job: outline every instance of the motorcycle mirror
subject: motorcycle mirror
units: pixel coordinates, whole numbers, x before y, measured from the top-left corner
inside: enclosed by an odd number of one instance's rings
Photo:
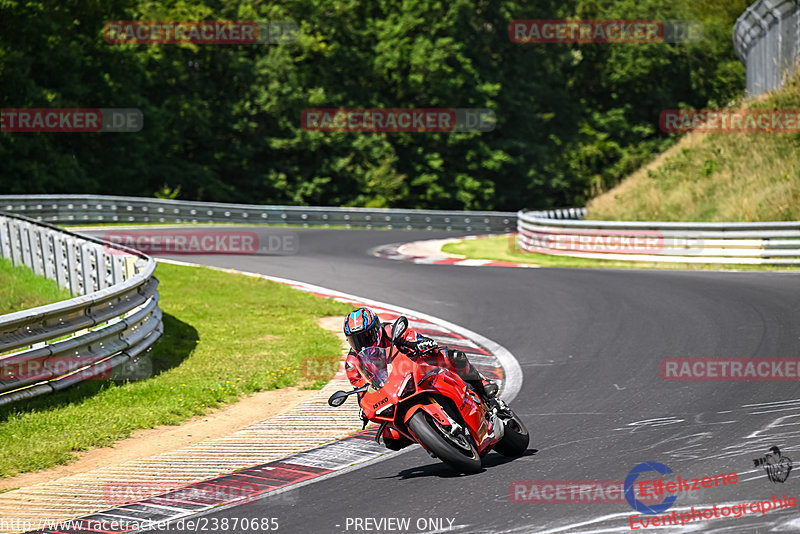
[[[333,407],[337,407],[342,405],[347,399],[349,395],[346,391],[336,391],[328,400],[328,404]]]
[[[406,317],[400,315],[394,323],[392,327],[392,340],[393,342],[400,338],[406,331],[409,325]]]

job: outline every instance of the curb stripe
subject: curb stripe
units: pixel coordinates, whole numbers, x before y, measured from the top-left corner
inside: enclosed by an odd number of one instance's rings
[[[417,256],[400,253],[399,249],[404,246],[429,241],[441,241],[440,240],[425,240],[406,243],[397,243],[384,245],[374,248],[369,252],[374,256],[386,259],[402,261],[418,264],[439,265],[447,265],[471,267],[505,267],[528,268],[539,268],[539,265],[484,259],[466,259],[438,256]],[[460,238],[462,240],[468,240],[491,236],[489,235],[473,235]]]
[[[39,533],[64,534],[99,532],[110,534],[152,530],[141,526],[142,522],[170,522],[255,502],[313,482],[348,472],[403,453],[413,448],[390,452],[373,440],[378,425],[369,425],[367,429],[338,440],[270,462],[199,482],[165,493],[72,520],[88,527],[96,521],[126,519],[130,522],[140,521],[140,528],[127,528],[111,531],[63,528],[34,531]],[[201,267],[269,279],[324,298],[332,298],[360,306],[367,305],[375,309],[378,315],[395,318],[401,314],[408,316],[410,324],[422,324],[432,329],[434,335],[444,334],[447,338],[473,345],[446,344],[475,356],[474,366],[483,374],[500,382],[500,396],[510,401],[520,390],[522,373],[518,363],[505,348],[478,334],[443,320],[418,312],[299,282],[263,275],[207,266]],[[159,262],[193,266],[199,265],[169,260]],[[250,488],[244,496],[243,488]]]

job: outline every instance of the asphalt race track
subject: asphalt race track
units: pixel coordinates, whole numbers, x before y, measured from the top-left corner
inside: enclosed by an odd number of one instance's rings
[[[800,392],[796,382],[672,382],[661,379],[658,362],[667,357],[800,357],[800,274],[755,272],[731,273],[667,271],[483,268],[415,264],[374,257],[367,252],[378,245],[446,236],[432,232],[257,228],[259,234],[296,233],[300,240],[298,254],[237,256],[215,255],[166,257],[299,280],[428,313],[477,332],[505,346],[518,358],[524,373],[522,389],[512,405],[525,420],[532,436],[528,454],[511,462],[494,452],[484,458],[485,470],[474,476],[458,476],[417,447],[408,453],[296,489],[281,498],[269,498],[205,515],[222,532],[256,532],[251,529],[231,528],[234,518],[277,518],[280,533],[389,532],[456,532],[461,533],[630,531],[629,518],[635,512],[627,503],[511,502],[509,489],[515,480],[566,481],[621,480],[640,462],[661,462],[685,478],[738,472],[738,484],[680,495],[673,509],[728,503],[741,503],[800,494],[800,474],[794,473],[783,483],[774,483],[752,462],[777,444],[785,455],[800,461]],[[688,524],[683,531],[734,532],[800,531],[798,508]],[[409,519],[409,529],[399,531],[394,520],[380,529],[367,517]]]

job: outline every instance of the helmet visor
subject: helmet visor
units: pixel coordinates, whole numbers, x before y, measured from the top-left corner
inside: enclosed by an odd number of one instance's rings
[[[373,327],[365,331],[357,332],[351,334],[347,336],[346,335],[348,342],[355,352],[359,352],[366,347],[375,346],[378,342],[379,327],[375,324]]]

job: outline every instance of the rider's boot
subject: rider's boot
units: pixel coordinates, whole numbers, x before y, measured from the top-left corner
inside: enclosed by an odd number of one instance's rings
[[[498,390],[498,385],[484,377],[476,379],[470,379],[464,378],[464,379],[480,397],[483,402],[493,408],[496,402],[495,400]]]
[[[469,361],[463,351],[449,351],[448,355],[454,367],[459,375],[479,396],[484,403],[493,408],[495,407],[496,403],[494,399],[498,391],[498,386],[492,381],[483,376]]]
[[[384,427],[381,433],[381,439],[386,447],[391,450],[396,451],[408,446],[412,443],[405,438],[394,428]]]

